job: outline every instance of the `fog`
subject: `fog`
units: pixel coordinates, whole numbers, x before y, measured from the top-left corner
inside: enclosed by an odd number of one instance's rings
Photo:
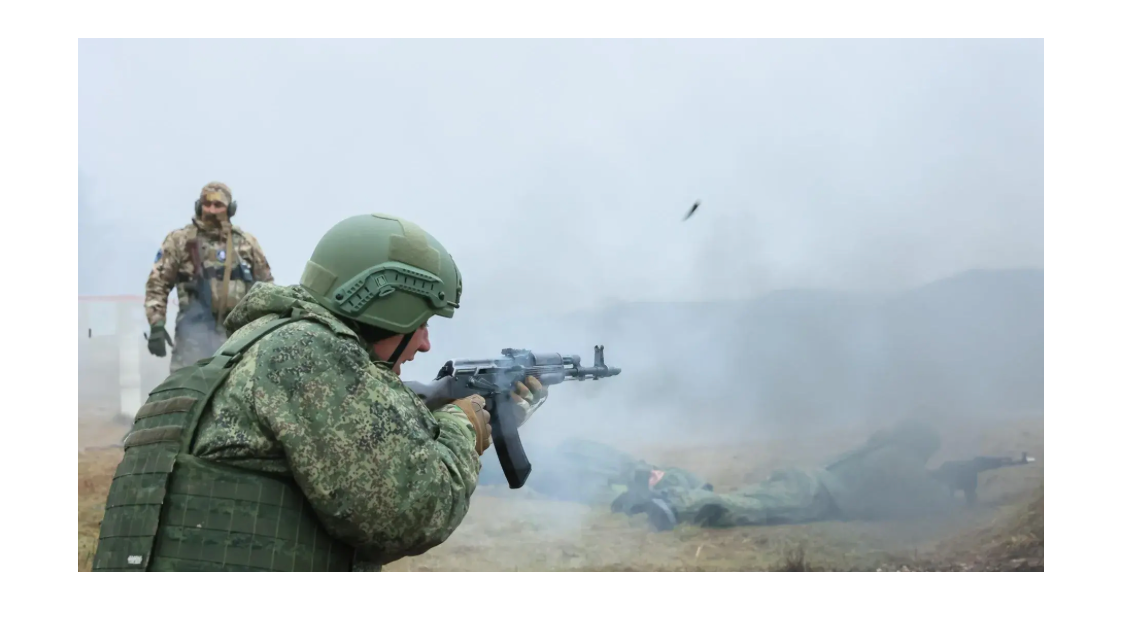
[[[604,344],[607,363],[624,369],[615,379],[559,385],[523,433],[534,446],[580,435],[631,447],[645,441],[711,441],[888,420],[904,416],[998,415],[1043,409],[1043,51],[1041,41],[947,40],[823,41],[85,41],[79,44],[79,294],[141,294],[154,254],[166,233],[188,223],[199,188],[213,179],[229,184],[240,207],[234,221],[262,243],[278,283],[295,284],[320,233],[348,215],[377,211],[404,215],[445,243],[465,277],[464,301],[455,318],[431,323],[433,350],[405,366],[405,378],[430,379],[446,359],[496,355],[503,346],[572,353],[591,363],[594,344]],[[146,370],[165,370],[169,362],[144,355]]]

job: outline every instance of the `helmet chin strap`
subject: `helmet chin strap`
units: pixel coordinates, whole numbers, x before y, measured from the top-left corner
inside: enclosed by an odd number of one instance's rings
[[[386,364],[389,366],[390,370],[394,368],[399,358],[413,338],[418,330],[414,330],[413,332],[404,335],[398,346],[392,354]]]

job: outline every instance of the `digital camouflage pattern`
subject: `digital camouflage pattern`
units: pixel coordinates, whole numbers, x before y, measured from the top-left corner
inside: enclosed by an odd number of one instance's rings
[[[481,466],[472,426],[460,408],[450,405],[432,413],[384,366],[373,364],[363,341],[301,288],[257,283],[233,310],[225,323],[234,340],[294,307],[306,320],[290,323],[258,340],[235,366],[202,416],[192,454],[205,460],[281,476],[292,476],[330,535],[358,549],[360,570],[421,553],[443,542],[465,517]]]
[[[175,370],[213,353],[227,336],[223,329],[214,326],[189,328],[183,323],[186,313],[197,298],[192,251],[194,240],[200,238],[200,262],[211,286],[212,316],[220,315],[221,297],[226,251],[226,230],[215,216],[205,214],[202,218],[194,217],[189,225],[169,233],[161,244],[146,284],[145,306],[146,318],[151,327],[166,320],[167,304],[170,293],[175,287],[179,306],[174,332],[167,330],[174,340],[171,358],[171,369]],[[274,282],[270,266],[260,245],[255,237],[236,226],[230,226],[232,235],[232,272],[229,283],[227,309],[232,310],[256,282]]]
[[[673,488],[655,490],[653,494],[668,503],[679,523],[687,523],[710,527],[732,527],[737,526],[812,522],[831,517],[835,512],[833,501],[825,487],[822,470],[807,471],[791,469],[776,472],[763,482],[729,493],[721,494],[701,489]]]
[[[926,467],[927,460],[939,447],[938,435],[929,426],[908,422],[876,434],[863,445],[821,468],[779,470],[764,481],[726,494],[683,488],[655,489],[654,495],[667,502],[678,522],[713,527],[813,522],[830,519],[887,519],[938,512],[953,504],[953,499],[947,488],[932,478]]]

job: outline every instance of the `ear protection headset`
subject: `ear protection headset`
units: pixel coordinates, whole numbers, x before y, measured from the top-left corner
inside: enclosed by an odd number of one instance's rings
[[[233,217],[237,209],[237,202],[232,198],[227,208],[227,213],[229,220]],[[194,208],[195,214],[198,218],[202,218],[202,204],[200,198],[198,197],[195,202]]]

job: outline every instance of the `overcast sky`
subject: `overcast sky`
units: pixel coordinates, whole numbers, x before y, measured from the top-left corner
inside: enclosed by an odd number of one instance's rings
[[[213,179],[229,184],[240,206],[236,222],[260,239],[279,282],[295,283],[318,237],[336,221],[353,214],[376,211],[405,215],[443,240],[462,268],[467,306],[486,313],[518,298],[526,308],[588,307],[618,300],[691,300],[746,297],[779,287],[892,288],[914,285],[976,267],[1043,267],[1043,51],[1041,41],[298,41],[81,41],[79,48],[80,294],[141,293],[154,255],[166,232],[187,224],[200,187]],[[697,198],[703,206],[687,223],[680,220]]]

